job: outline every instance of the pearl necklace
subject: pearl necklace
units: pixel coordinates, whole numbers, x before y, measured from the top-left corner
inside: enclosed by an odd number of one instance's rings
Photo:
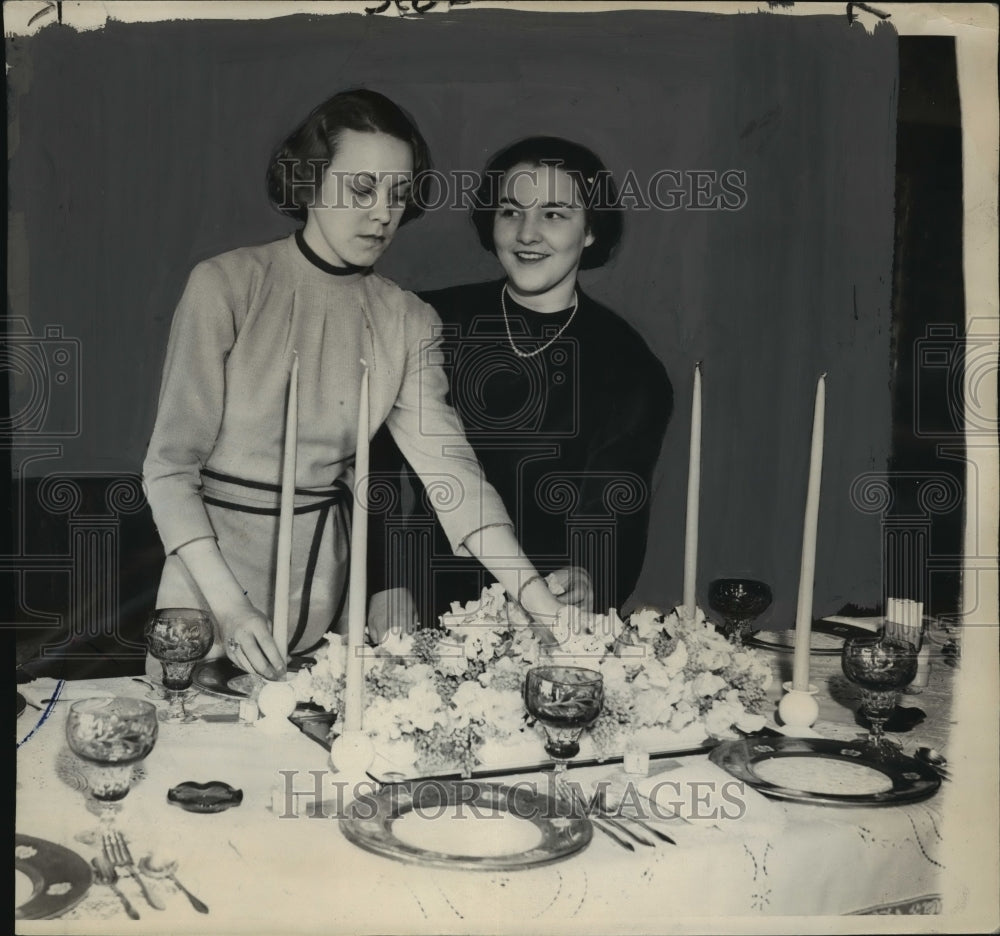
[[[545,350],[561,337],[572,321],[578,308],[578,293],[574,290],[573,308],[568,319],[552,338],[541,346],[530,352],[524,352],[515,345],[511,331],[505,301],[505,297],[507,293],[507,285],[505,281],[501,293],[501,305],[508,339],[513,352],[519,357],[524,359],[533,357]]]

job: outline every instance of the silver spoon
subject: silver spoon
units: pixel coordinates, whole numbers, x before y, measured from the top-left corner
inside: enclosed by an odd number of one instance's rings
[[[947,758],[935,749],[927,747],[920,747],[916,749],[915,757],[934,769],[946,779],[950,779],[947,769]]]
[[[184,887],[176,877],[176,871],[178,867],[178,861],[168,861],[161,866],[155,867],[150,864],[150,856],[144,856],[139,863],[140,872],[154,878],[169,878],[179,890],[186,895],[194,909],[201,913],[208,913],[210,908]]]

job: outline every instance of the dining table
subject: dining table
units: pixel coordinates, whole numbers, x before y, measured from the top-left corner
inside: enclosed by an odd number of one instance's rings
[[[51,868],[41,883],[18,879],[23,908],[31,906],[31,888],[76,889],[73,900],[54,900],[52,917],[17,920],[21,933],[398,933],[646,933],[667,931],[681,921],[761,920],[776,932],[781,918],[942,912],[941,877],[945,872],[944,826],[950,779],[919,800],[860,805],[768,797],[748,788],[746,813],[703,823],[681,816],[650,816],[648,845],[630,839],[630,849],[605,832],[616,825],[597,822],[585,846],[556,861],[519,866],[406,860],[358,846],[344,826],[349,804],[328,799],[333,773],[328,748],[290,723],[269,730],[240,716],[240,700],[201,692],[189,698],[190,723],[161,723],[153,752],[134,769],[132,785],[115,819],[138,863],[145,859],[157,868],[173,860],[174,878],[121,875],[116,886],[140,918],[129,919],[121,895],[96,880],[62,882]],[[76,838],[98,820],[89,807],[87,768],[66,745],[66,716],[73,699],[105,695],[135,696],[165,706],[156,683],[142,677],[72,681],[41,679],[17,687],[29,702],[17,722],[16,832],[19,842],[41,840],[76,854],[88,868],[100,849]],[[953,725],[951,699],[960,664],[938,653],[923,691],[899,697],[902,708],[921,720],[906,732],[888,732],[907,755],[922,747],[947,752]],[[817,687],[820,712],[813,729],[822,737],[845,742],[866,734],[856,717],[859,690],[844,678],[837,653],[812,654],[809,679]],[[186,782],[223,784],[242,793],[239,802],[214,812],[188,811],[171,792]],[[571,765],[565,776],[587,790],[626,776],[619,761]],[[720,769],[703,751],[650,759],[652,775]],[[780,649],[758,649],[772,664],[771,704],[780,699],[782,682],[791,678],[792,655]],[[545,788],[551,777],[538,763],[495,781]],[[489,840],[490,818],[462,815],[467,838]],[[780,728],[769,711],[769,729]]]

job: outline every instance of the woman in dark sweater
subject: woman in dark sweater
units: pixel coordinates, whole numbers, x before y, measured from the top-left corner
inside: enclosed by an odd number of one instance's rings
[[[603,266],[621,238],[622,220],[615,182],[598,157],[583,146],[555,137],[532,137],[511,145],[490,159],[475,197],[472,219],[483,247],[496,255],[507,278],[422,294],[443,322],[442,362],[449,380],[451,399],[486,475],[507,506],[524,549],[540,572],[555,572],[554,586],[564,600],[592,611],[620,608],[635,588],[645,557],[653,475],[672,407],[672,389],[664,367],[629,323],[579,290],[576,271]],[[415,611],[404,591],[387,592],[373,606],[373,614],[430,624],[455,601],[473,600],[489,580],[479,567],[450,555],[434,518],[434,489],[403,468],[418,497],[407,515],[386,514],[382,547],[372,550],[373,575],[388,589],[407,589],[415,601]],[[372,468],[393,483],[403,459],[384,433],[374,449]]]

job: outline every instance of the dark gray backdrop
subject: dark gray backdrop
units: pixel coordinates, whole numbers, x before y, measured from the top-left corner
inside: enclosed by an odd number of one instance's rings
[[[271,147],[320,99],[343,87],[363,85],[385,92],[416,116],[441,170],[479,170],[489,153],[513,139],[533,133],[562,134],[595,148],[620,179],[630,170],[643,182],[659,170],[743,170],[748,198],[742,211],[631,211],[622,248],[609,266],[581,277],[586,289],[630,320],[664,362],[674,382],[676,406],[661,461],[647,561],[635,598],[668,606],[680,600],[691,378],[694,361],[704,361],[704,423],[699,596],[719,574],[752,574],[773,584],[776,604],[765,620],[782,627],[794,617],[814,387],[819,372],[828,371],[827,432],[815,597],[817,614],[881,600],[881,542],[878,518],[851,506],[851,482],[861,473],[885,468],[890,446],[890,283],[892,266],[896,35],[887,25],[870,35],[842,17],[726,16],[657,12],[555,14],[460,10],[420,17],[300,16],[268,21],[116,24],[89,34],[51,25],[32,38],[7,39],[10,136],[10,315],[24,317],[36,338],[53,325],[78,342],[79,369],[45,398],[44,424],[21,435],[22,443],[58,445],[54,455],[14,460],[26,477],[137,473],[154,417],[159,373],[173,309],[191,265],[208,255],[285,234],[291,225],[268,207],[262,177]],[[442,209],[403,229],[379,270],[408,288],[423,289],[498,275],[496,262],[479,248],[464,213]],[[13,370],[12,410],[23,413],[32,379]]]

